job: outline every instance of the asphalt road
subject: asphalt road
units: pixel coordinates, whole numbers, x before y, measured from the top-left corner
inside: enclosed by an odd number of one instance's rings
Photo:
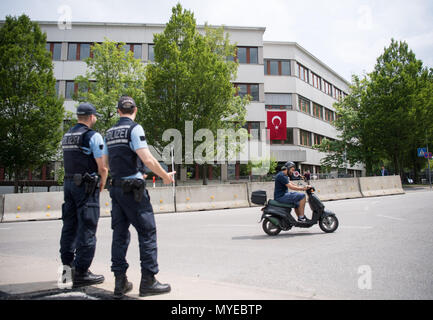
[[[340,228],[333,234],[324,234],[317,225],[309,229],[293,229],[274,237],[266,236],[258,223],[261,213],[260,208],[253,208],[156,215],[158,238],[160,272],[156,277],[162,282],[168,282],[174,287],[170,294],[150,298],[153,299],[338,299],[433,299],[433,192],[422,190],[403,195],[325,202],[326,207],[336,213],[340,222]],[[0,224],[0,291],[4,294],[28,294],[55,287],[60,264],[58,244],[62,222],[57,221],[8,223]],[[64,296],[71,299],[94,298],[109,298],[114,286],[114,279],[110,269],[111,231],[110,218],[101,218],[98,226],[96,255],[91,270],[105,275],[106,283],[80,292],[68,293],[58,293],[53,298]],[[136,232],[131,226],[131,242],[127,257],[130,267],[127,275],[135,285],[130,297],[137,298],[140,273]],[[312,216],[308,208],[306,216]]]

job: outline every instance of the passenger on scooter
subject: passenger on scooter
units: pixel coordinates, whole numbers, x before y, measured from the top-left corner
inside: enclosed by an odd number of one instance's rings
[[[312,187],[309,185],[305,187],[298,186],[290,181],[289,176],[293,174],[296,166],[294,162],[288,161],[282,168],[280,172],[276,175],[275,179],[274,200],[283,203],[296,205],[295,210],[299,222],[306,222],[307,220],[304,214],[306,202],[306,194],[299,192],[289,192],[288,189],[299,191],[305,191]]]

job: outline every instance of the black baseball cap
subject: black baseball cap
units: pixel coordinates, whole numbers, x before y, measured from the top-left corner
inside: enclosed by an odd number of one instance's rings
[[[136,107],[136,104],[133,98],[129,96],[123,96],[119,99],[117,108],[120,109],[131,109]]]
[[[76,114],[79,115],[89,115],[93,114],[99,117],[102,115],[98,113],[97,114],[96,108],[90,103],[84,102],[86,103],[81,103],[77,108]]]

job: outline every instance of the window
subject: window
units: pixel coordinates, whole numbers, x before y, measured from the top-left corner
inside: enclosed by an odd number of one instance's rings
[[[279,74],[278,69],[278,61],[269,61],[270,69],[269,68],[270,72],[270,75],[277,75]]]
[[[154,44],[149,44],[148,47],[148,60],[150,61],[154,61],[155,57],[154,56]]]
[[[332,85],[328,82],[325,80],[323,80],[324,84],[324,92],[329,95],[332,96],[333,94]]]
[[[74,81],[66,81],[66,86],[65,99],[72,100],[73,98],[74,93],[77,93],[78,89],[78,84],[75,84]]]
[[[249,85],[250,90],[250,94],[252,97],[252,101],[259,101],[259,85],[257,84],[253,84],[255,85]]]
[[[314,143],[315,145],[319,145],[323,142],[322,141],[325,137],[321,135],[315,134],[314,135]]]
[[[298,62],[298,75],[300,79],[308,83],[309,83],[309,70],[300,64]]]
[[[124,49],[127,54],[130,51],[134,52],[133,53],[134,58],[137,59],[141,60],[142,58],[142,45],[140,44],[125,44]]]
[[[320,77],[314,73],[312,73],[312,85],[316,88],[320,90],[322,90],[322,81],[321,77]]]
[[[265,96],[266,109],[292,109],[292,94],[288,93],[289,94],[280,94],[266,93]]]
[[[55,85],[56,95],[58,98],[59,96],[59,85],[60,81],[56,81]]]
[[[299,110],[306,113],[311,114],[310,107],[310,101],[304,98],[300,97],[299,98]]]
[[[334,98],[337,100],[341,101],[343,97],[343,92],[339,89],[335,87],[334,90],[335,88],[334,93]]]
[[[318,118],[321,119],[323,119],[323,107],[313,102],[313,115]]]
[[[333,122],[334,120],[334,112],[330,110],[325,108],[325,120],[329,122]]]
[[[259,85],[257,84],[235,84],[235,87],[239,88],[237,94],[242,97],[243,97],[248,94],[249,95],[251,96],[251,101],[259,101]]]
[[[247,122],[244,127],[248,132],[251,136],[251,139],[257,140],[261,140],[260,123],[261,122]]]
[[[236,56],[237,61],[241,64],[257,64],[258,62],[258,48],[256,47],[238,47],[237,50],[237,58]]]
[[[281,75],[290,75],[290,61],[281,61]]]
[[[46,42],[46,47],[47,51],[51,52],[52,60],[61,60],[61,49],[62,45],[63,44],[59,43],[48,42],[47,44]]]
[[[287,136],[286,140],[270,140],[271,144],[289,144],[293,145],[294,143],[294,141],[293,136],[294,138],[293,132],[293,128],[287,128]]]
[[[77,60],[83,60],[89,57],[93,56],[91,52],[91,44],[89,43],[69,43],[68,46],[68,60],[72,61]]]
[[[303,130],[300,130],[300,145],[307,146],[312,146],[311,133],[307,131]]]
[[[265,69],[265,75],[290,75],[290,61],[288,60],[266,60],[264,61]]]

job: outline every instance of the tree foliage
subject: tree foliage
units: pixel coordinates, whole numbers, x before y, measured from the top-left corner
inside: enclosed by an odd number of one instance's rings
[[[116,110],[119,97],[123,95],[128,95],[132,97],[140,108],[145,102],[144,90],[145,78],[145,66],[139,59],[135,59],[131,50],[127,54],[124,49],[125,44],[106,39],[102,44],[95,43],[91,48],[92,56],[86,59],[87,69],[85,76],[78,76],[75,80],[78,85],[78,92],[74,99],[80,102],[86,101],[92,103],[102,116],[98,120],[94,128],[100,132],[104,133],[109,128],[114,125],[117,120],[117,114]]]
[[[205,26],[204,35],[198,31],[193,13],[185,9],[179,4],[172,8],[172,15],[163,33],[154,35],[154,49],[155,61],[147,66],[146,73],[145,93],[147,98],[145,111],[138,115],[139,121],[144,124],[148,141],[160,151],[167,142],[162,141],[161,137],[165,130],[171,128],[179,130],[185,138],[185,121],[193,121],[194,133],[203,128],[210,129],[215,137],[218,129],[231,128],[241,128],[245,121],[247,98],[236,97],[236,90],[231,82],[236,78],[238,64],[227,58],[235,55],[236,46],[230,44],[228,35],[224,35],[223,27],[217,29]]]
[[[0,30],[0,142],[0,162],[11,175],[13,173],[16,179],[22,170],[34,168],[53,159],[57,152],[62,135],[61,127],[64,114],[63,100],[57,97],[52,62],[50,54],[46,49],[46,34],[42,32],[37,23],[31,21],[25,14],[17,18],[8,15],[4,24]]]
[[[340,141],[325,141],[317,148],[322,151],[329,151],[328,156],[322,161],[326,165],[342,166],[346,157],[349,164],[362,163],[366,165],[367,174],[372,175],[376,173],[379,166],[383,163],[390,163],[394,173],[402,175],[405,168],[413,168],[416,173],[426,161],[417,157],[417,148],[433,142],[433,124],[432,120],[433,104],[433,91],[432,70],[424,67],[422,61],[418,60],[405,42],[398,42],[392,39],[391,44],[377,60],[374,70],[361,80],[355,75],[352,80],[351,93],[340,103],[335,104],[338,116],[335,124],[340,133]]]

